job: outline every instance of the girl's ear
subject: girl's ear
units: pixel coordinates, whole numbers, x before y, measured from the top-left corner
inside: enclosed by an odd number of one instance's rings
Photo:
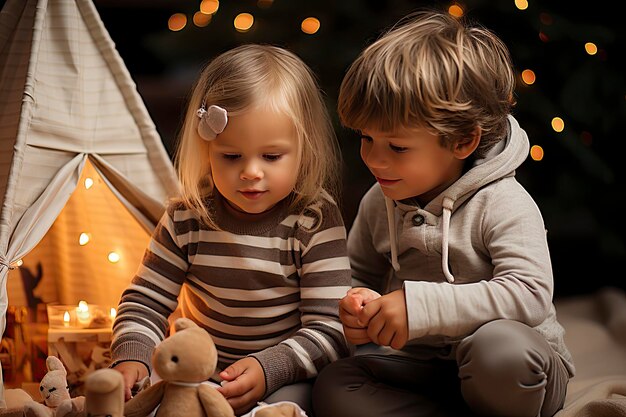
[[[476,149],[480,143],[482,132],[481,127],[476,127],[472,132],[471,136],[458,140],[454,145],[453,152],[458,159],[465,159],[469,157]]]

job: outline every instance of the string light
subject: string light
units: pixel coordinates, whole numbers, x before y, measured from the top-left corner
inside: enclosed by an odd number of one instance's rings
[[[247,13],[241,13],[235,17],[234,22],[234,26],[238,32],[247,32],[253,26],[254,22],[254,18],[251,14]]]
[[[90,189],[93,186],[94,182],[92,178],[87,177],[86,179],[85,177],[84,185],[86,189]]]
[[[176,13],[171,16],[170,17],[168,21],[168,28],[172,31],[179,31],[183,29],[186,25],[187,23],[187,18],[185,14],[181,13]]]
[[[590,42],[588,42],[584,44],[585,50],[588,54],[593,56],[594,55],[598,52],[598,48],[597,47],[594,43]]]
[[[313,17],[309,17],[305,19],[304,19],[301,24],[301,29],[304,33],[309,34],[314,34],[319,30],[320,26],[320,21],[317,19]]]
[[[543,159],[544,155],[544,151],[542,147],[538,145],[533,145],[530,150],[530,154],[531,158],[535,161],[540,161]]]
[[[80,234],[79,239],[79,245],[83,246],[90,242],[90,235],[87,233],[84,232]]]
[[[217,0],[203,0],[200,5],[200,12],[207,15],[211,15],[216,13],[219,8],[219,1]]]
[[[522,79],[525,84],[530,85],[534,84],[536,80],[536,76],[534,72],[534,71],[527,69],[522,71],[521,75]]]
[[[448,13],[453,16],[459,18],[463,16],[464,14],[464,12],[462,8],[459,4],[455,3],[448,8]]]
[[[525,10],[528,8],[528,4],[529,5],[527,0],[515,0],[514,2],[516,7],[520,10]]]
[[[554,117],[551,122],[551,125],[554,131],[558,133],[562,132],[564,129],[565,124],[562,118],[558,117]]]
[[[113,251],[108,254],[108,258],[109,262],[114,263],[115,263],[119,262],[121,258],[119,254]]]
[[[199,11],[194,14],[193,19],[193,23],[198,27],[205,27],[211,22],[212,16],[211,14],[206,14],[202,12]]]

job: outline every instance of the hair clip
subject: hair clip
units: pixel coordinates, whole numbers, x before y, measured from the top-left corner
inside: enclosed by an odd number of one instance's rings
[[[198,125],[198,133],[201,138],[207,141],[215,139],[218,134],[222,133],[226,126],[228,121],[227,111],[224,109],[216,105],[212,105],[205,109],[205,103],[203,103],[201,107],[197,110],[196,114],[200,121]]]

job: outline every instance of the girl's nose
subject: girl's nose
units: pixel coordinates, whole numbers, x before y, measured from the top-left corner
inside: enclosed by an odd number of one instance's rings
[[[240,179],[245,180],[250,180],[261,179],[263,176],[263,172],[261,168],[258,164],[253,161],[245,164],[240,174]]]

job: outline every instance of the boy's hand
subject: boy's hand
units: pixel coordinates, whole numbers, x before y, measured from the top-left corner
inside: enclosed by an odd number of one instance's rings
[[[262,398],[266,390],[265,377],[263,369],[258,361],[252,357],[247,357],[237,361],[223,371],[218,375],[223,379],[222,386],[216,389],[223,394],[237,415],[243,414],[253,408]]]
[[[404,290],[400,289],[392,292],[369,302],[364,306],[358,316],[358,321],[367,327],[367,335],[375,344],[386,346],[390,346],[395,349],[401,349],[408,342],[408,324],[407,311]]]
[[[134,384],[148,376],[148,370],[144,364],[140,362],[136,361],[127,361],[117,364],[113,369],[121,373],[123,377],[124,383],[124,391],[125,401],[129,401],[132,397],[131,390]]]
[[[380,297],[380,294],[368,288],[353,288],[348,291],[346,296],[339,301],[339,316],[344,328],[344,333],[348,342],[357,345],[363,344],[371,342],[370,338],[367,334],[367,326],[360,322],[358,316],[365,305],[369,302]]]

